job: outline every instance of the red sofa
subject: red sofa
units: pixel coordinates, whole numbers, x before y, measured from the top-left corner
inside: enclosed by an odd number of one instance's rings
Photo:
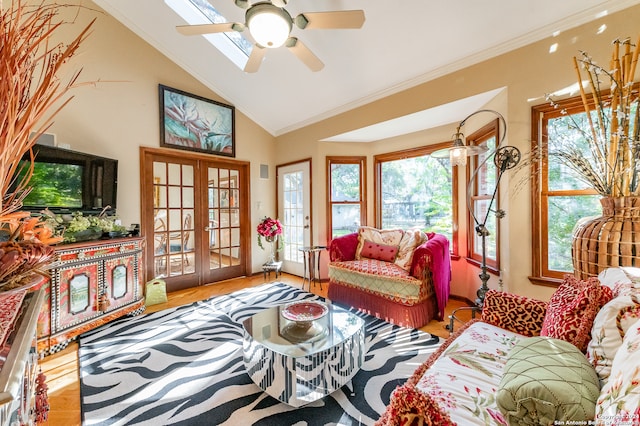
[[[404,263],[365,257],[359,253],[363,240],[363,235],[369,235],[373,228],[362,227],[358,232],[335,238],[330,242],[329,284],[328,297],[331,301],[354,307],[367,313],[395,324],[408,327],[419,328],[426,324],[432,319],[443,320],[445,307],[449,297],[451,273],[449,242],[444,235],[432,233],[426,234],[419,231],[397,231],[404,234],[389,245],[384,245],[379,241],[383,247],[393,247],[396,241],[401,249],[398,255],[403,257]],[[419,235],[416,239],[410,232]]]

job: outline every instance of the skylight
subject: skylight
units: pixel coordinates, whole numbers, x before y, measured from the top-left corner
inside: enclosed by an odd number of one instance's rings
[[[165,3],[189,24],[225,23],[229,21],[222,15],[206,0],[165,0]],[[240,33],[234,31],[224,33],[208,34],[203,36],[237,66],[243,70],[253,47],[252,43]]]

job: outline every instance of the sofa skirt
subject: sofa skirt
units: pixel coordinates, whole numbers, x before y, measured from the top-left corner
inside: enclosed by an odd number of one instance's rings
[[[412,305],[407,305],[390,300],[384,297],[361,290],[352,286],[344,285],[337,281],[329,280],[328,299],[339,304],[351,306],[361,311],[396,325],[412,328],[420,328],[438,316],[437,301],[436,297],[433,293],[426,300]]]

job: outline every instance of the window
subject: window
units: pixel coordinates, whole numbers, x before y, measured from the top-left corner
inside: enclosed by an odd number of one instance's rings
[[[532,281],[541,284],[559,282],[565,273],[573,271],[571,252],[572,232],[576,224],[581,218],[600,215],[602,211],[599,202],[600,196],[577,177],[573,171],[554,159],[553,152],[569,140],[571,144],[583,148],[582,153],[586,156],[591,154],[579,132],[574,131],[576,126],[588,129],[587,118],[581,99],[577,97],[558,102],[556,106],[548,104],[533,107],[532,132],[532,150],[540,160],[532,162],[532,188],[533,274]]]
[[[469,192],[469,208],[473,210],[473,214],[470,209],[468,217],[468,251],[467,260],[475,264],[480,265],[482,261],[482,239],[476,232],[476,225],[473,215],[474,215],[480,224],[486,219],[485,227],[490,232],[486,239],[486,262],[488,270],[495,273],[499,273],[499,220],[493,212],[499,210],[499,198],[498,193],[490,207],[491,199],[497,184],[498,170],[494,163],[492,154],[496,147],[496,142],[499,138],[499,120],[495,120],[467,138],[468,143],[474,145],[486,144],[488,152],[472,157],[467,170],[468,180],[471,178],[478,165],[483,164],[470,184],[467,180],[467,188]],[[487,155],[492,155],[488,159]],[[487,213],[490,208],[491,212]]]
[[[242,33],[235,31],[220,33],[202,35],[237,66],[243,70],[254,46]],[[229,21],[206,0],[165,0],[168,6],[172,9],[189,24],[194,25],[196,24],[225,23]]]
[[[376,218],[376,226],[383,229],[400,228],[404,229],[418,227],[428,232],[436,232],[445,235],[452,243],[453,253],[457,253],[457,198],[452,194],[457,194],[457,179],[448,158],[441,159],[428,156],[431,152],[452,145],[448,142],[424,147],[375,156]]]
[[[327,157],[327,175],[329,179],[327,187],[328,192],[327,197],[329,201],[327,218],[328,234],[330,239],[356,231],[358,227],[366,222],[366,203],[364,197],[364,193],[366,185],[366,157]]]

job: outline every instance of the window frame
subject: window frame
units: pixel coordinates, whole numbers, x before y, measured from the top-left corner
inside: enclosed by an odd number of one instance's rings
[[[382,209],[381,205],[382,199],[382,187],[381,183],[382,175],[382,163],[414,157],[426,156],[438,150],[452,146],[452,141],[447,141],[426,146],[397,151],[376,155],[374,157],[374,210],[375,226],[379,229],[382,225]],[[452,173],[452,229],[451,254],[454,259],[459,257],[458,252],[458,217],[458,166],[453,166]]]
[[[352,205],[359,204],[360,208],[360,224],[365,226],[367,221],[366,200],[366,156],[326,156],[326,170],[327,182],[326,186],[327,190],[326,198],[327,211],[326,215],[327,221],[327,238],[330,242],[333,238],[333,205]],[[332,198],[332,164],[358,164],[360,169],[360,202],[338,201],[334,202]]]
[[[532,275],[528,278],[533,284],[556,287],[560,284],[567,271],[557,271],[549,269],[548,260],[548,218],[549,198],[555,196],[576,196],[597,195],[597,191],[590,189],[549,191],[548,172],[548,120],[567,115],[585,113],[584,104],[580,95],[562,100],[551,102],[531,107],[531,115],[532,130],[531,153],[536,153],[536,158],[531,161],[532,230]],[[589,98],[589,109],[594,108],[593,100]]]
[[[478,195],[478,179],[473,180],[473,189],[471,194],[468,198],[470,205],[467,206],[467,221],[468,225],[467,234],[467,262],[479,267],[482,263],[482,247],[475,247],[476,225],[470,210],[474,207],[473,200],[490,200],[493,193]],[[500,123],[499,119],[495,119],[466,138],[468,145],[479,145],[494,137],[495,139],[497,148],[500,138]],[[496,245],[495,249],[496,255],[495,259],[487,256],[486,261],[487,271],[495,275],[500,274],[500,219],[496,219],[496,230],[488,230],[495,233],[495,237]],[[476,155],[469,158],[466,177],[467,189],[469,188],[471,176],[477,167],[479,155]],[[500,191],[498,186],[493,204],[493,209],[500,209]],[[496,182],[498,178],[498,168],[494,166],[495,176]],[[485,164],[489,163],[493,164],[491,157]]]

